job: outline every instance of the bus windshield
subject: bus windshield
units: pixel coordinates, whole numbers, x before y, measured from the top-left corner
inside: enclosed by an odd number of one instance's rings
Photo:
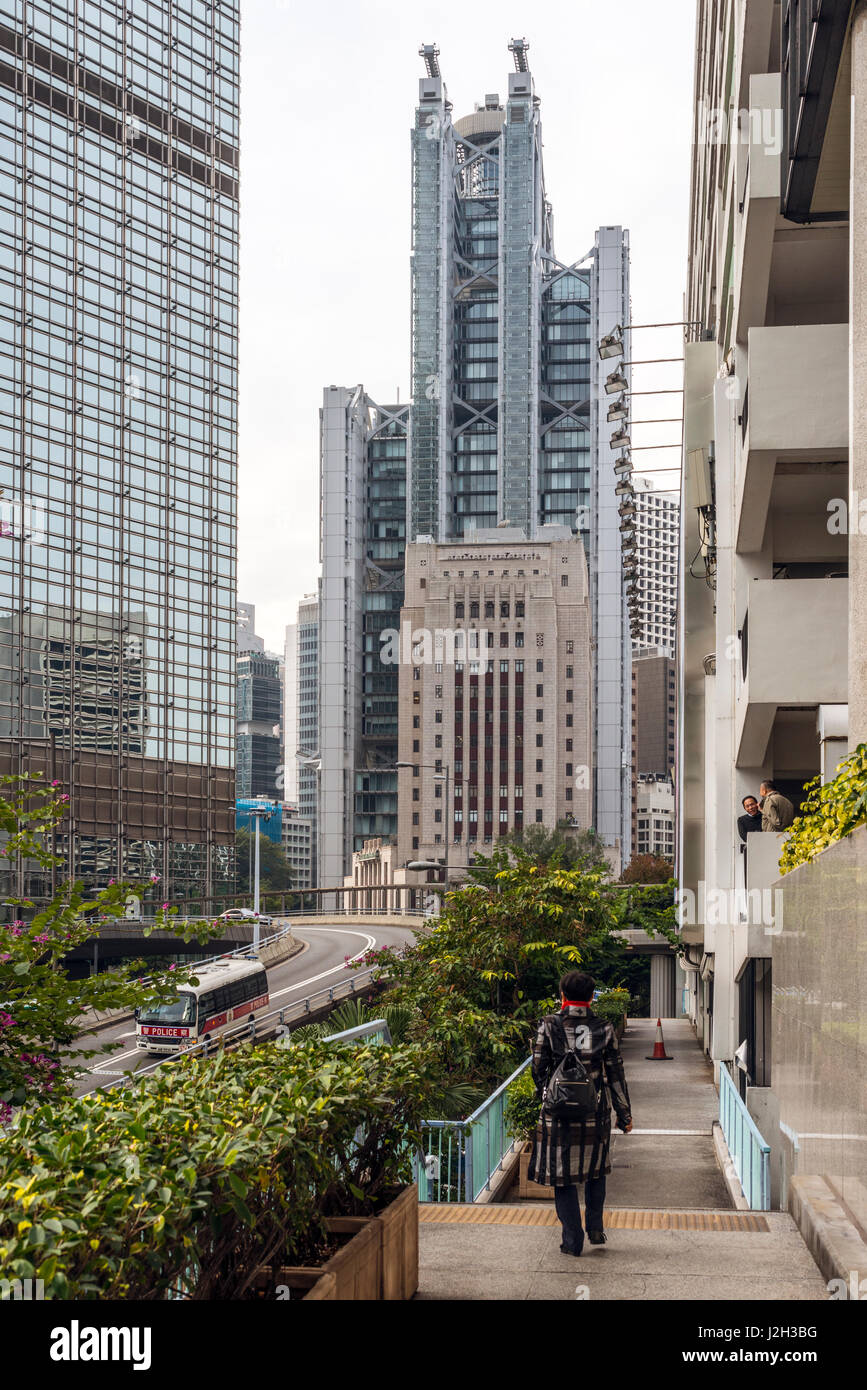
[[[175,999],[153,1007],[144,1007],[138,1015],[138,1022],[142,1024],[191,1024],[195,1022],[195,996],[188,993],[179,993]]]

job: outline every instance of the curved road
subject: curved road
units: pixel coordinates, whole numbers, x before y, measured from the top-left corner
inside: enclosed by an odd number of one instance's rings
[[[270,1001],[269,1011],[290,1005],[346,979],[345,957],[356,958],[372,948],[387,945],[399,945],[413,940],[413,929],[419,925],[419,919],[409,919],[406,927],[370,925],[362,920],[343,924],[303,925],[294,930],[295,937],[305,942],[305,949],[288,960],[268,969]],[[116,1049],[89,1059],[89,1072],[80,1078],[75,1088],[78,1095],[102,1084],[114,1084],[123,1075],[134,1074],[157,1060],[135,1046],[135,1029],[133,1021],[128,1018],[80,1038],[76,1049],[79,1053],[110,1042],[121,1043]],[[275,920],[275,928],[284,924]]]

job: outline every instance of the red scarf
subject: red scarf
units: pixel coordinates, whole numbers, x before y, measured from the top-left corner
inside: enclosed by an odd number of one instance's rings
[[[571,1006],[578,1007],[585,1007],[589,1008],[592,1004],[593,1001],[577,1001],[563,1000],[563,1007],[567,1007]]]

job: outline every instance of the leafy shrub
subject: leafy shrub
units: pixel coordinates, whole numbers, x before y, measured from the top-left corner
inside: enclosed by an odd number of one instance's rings
[[[513,1140],[529,1140],[534,1135],[540,1112],[540,1105],[530,1068],[528,1066],[508,1088],[505,1115],[506,1132]]]
[[[0,1130],[11,1122],[15,1107],[71,1094],[76,1077],[83,1074],[88,1057],[122,1047],[122,1040],[98,1043],[84,1052],[70,1046],[88,1010],[131,1009],[148,998],[156,1003],[173,998],[179,984],[195,977],[195,965],[151,964],[147,986],[137,978],[145,963],[134,959],[85,978],[70,979],[62,964],[74,948],[100,935],[101,923],[124,916],[128,897],[158,893],[159,875],[153,874],[149,884],[114,883],[88,898],[80,883],[60,883],[49,902],[37,910],[29,899],[6,898],[0,912],[11,912],[15,920],[0,923]],[[50,879],[52,869],[62,867],[62,859],[46,848],[52,834],[68,814],[68,796],[37,774],[0,776],[0,833],[5,837],[0,856],[13,862],[17,856]],[[167,902],[154,909],[155,923],[143,925],[143,936],[162,926],[187,941],[203,942],[222,933],[218,921],[173,922],[178,910]]]
[[[841,764],[833,780],[823,785],[818,777],[805,785],[807,795],[783,845],[779,865],[782,874],[786,874],[799,865],[810,861],[823,850],[850,833],[867,819],[867,743],[861,743]]]
[[[623,988],[613,988],[602,992],[592,1005],[594,1014],[611,1022],[615,1027],[621,1023],[630,1006],[631,998],[629,991]]]
[[[345,1049],[313,1044],[284,1048],[273,1044],[226,1053],[214,1061],[185,1058],[135,1086],[25,1111],[0,1145],[0,1277],[43,1279],[47,1298],[155,1299],[182,1282],[196,1299],[241,1297],[261,1263],[317,1263],[326,1249],[325,1216],[372,1213],[390,1189],[409,1178],[411,1152],[420,1142],[420,1121],[430,1110],[430,1091],[418,1049],[374,1046]]]

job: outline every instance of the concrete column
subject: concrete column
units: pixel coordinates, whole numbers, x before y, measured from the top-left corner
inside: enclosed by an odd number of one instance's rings
[[[862,534],[860,505],[867,501],[867,0],[859,0],[854,9],[851,32],[850,260],[850,368],[849,401],[850,420],[849,599],[848,688],[849,697],[849,745],[851,749],[867,739],[867,534]],[[864,525],[867,531],[867,507]]]
[[[678,1016],[680,1011],[676,1006],[675,998],[674,979],[675,973],[674,969],[675,961],[674,956],[666,953],[653,953],[650,959],[650,1017],[669,1018]]]

